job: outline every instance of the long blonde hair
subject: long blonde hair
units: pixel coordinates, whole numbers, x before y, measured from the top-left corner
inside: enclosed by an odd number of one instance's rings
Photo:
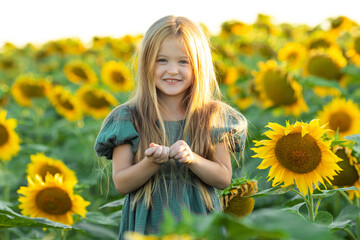
[[[137,86],[132,98],[125,105],[134,106],[132,113],[133,122],[135,127],[140,134],[140,138],[137,152],[134,161],[136,164],[144,158],[144,152],[148,147],[150,142],[153,142],[167,145],[168,141],[163,120],[161,113],[161,104],[158,100],[154,77],[154,69],[156,58],[162,43],[165,39],[175,37],[181,40],[187,52],[193,71],[194,78],[193,83],[189,88],[183,102],[183,108],[186,117],[184,129],[184,138],[188,137],[191,142],[191,150],[207,159],[213,159],[213,144],[211,132],[213,128],[222,129],[226,129],[227,123],[236,123],[234,127],[236,133],[243,133],[247,127],[246,119],[228,105],[220,101],[221,93],[216,79],[209,41],[207,37],[199,27],[191,21],[184,17],[167,16],[158,20],[149,28],[141,42],[137,56],[138,65]],[[155,178],[151,179],[141,188],[136,193],[133,206],[144,196],[145,205],[149,208],[152,203],[152,194],[158,183],[159,176],[155,175]],[[213,209],[213,204],[209,193],[204,183],[199,179],[197,183],[202,194],[206,206],[209,210]],[[233,150],[235,145],[234,139],[228,133],[218,137],[227,144],[229,150]]]

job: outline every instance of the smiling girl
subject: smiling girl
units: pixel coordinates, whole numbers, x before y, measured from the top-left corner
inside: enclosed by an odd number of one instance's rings
[[[232,176],[231,153],[243,151],[247,129],[247,122],[243,115],[220,100],[220,93],[214,70],[208,39],[198,26],[188,19],[183,17],[167,16],[155,22],[147,31],[140,46],[138,57],[138,84],[133,97],[127,102],[114,109],[106,118],[96,140],[95,147],[98,156],[104,156],[108,159],[112,159],[113,170],[112,175],[114,184],[119,193],[126,195],[121,220],[119,239],[123,239],[125,231],[138,232],[144,234],[159,234],[164,208],[169,209],[177,220],[181,221],[181,209],[185,208],[196,214],[207,214],[213,211],[221,211],[220,203],[215,189],[225,189],[230,183]]]

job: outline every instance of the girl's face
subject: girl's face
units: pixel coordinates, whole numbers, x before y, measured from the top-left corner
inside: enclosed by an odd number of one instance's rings
[[[193,82],[193,72],[190,60],[181,41],[177,38],[167,38],[162,43],[157,56],[155,66],[154,76],[155,84],[159,92],[159,97],[171,96],[172,97],[184,97],[186,90],[190,87]]]

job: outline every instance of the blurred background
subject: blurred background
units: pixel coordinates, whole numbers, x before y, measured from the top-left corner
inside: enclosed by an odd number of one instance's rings
[[[360,27],[359,2],[354,0],[302,1],[263,0],[243,1],[236,0],[212,1],[126,1],[40,0],[26,1],[0,1],[0,198],[0,239],[115,239],[118,233],[123,197],[115,191],[111,178],[111,162],[97,157],[93,149],[95,139],[105,117],[113,108],[127,100],[136,83],[132,64],[134,52],[144,33],[153,22],[166,15],[175,15],[188,17],[201,26],[210,37],[217,76],[225,101],[244,114],[250,124],[243,159],[237,163],[233,158],[234,179],[241,178],[240,184],[251,182],[248,194],[272,188],[267,179],[270,169],[258,170],[261,159],[253,157],[254,140],[262,140],[270,122],[285,126],[286,122],[293,124],[297,121],[307,122],[316,119],[338,134],[326,136],[335,140],[331,146],[335,152],[346,137],[360,132]],[[284,215],[265,231],[236,219],[229,225],[238,230],[241,223],[247,230],[235,234],[247,233],[251,238],[260,232],[275,239],[285,236],[300,240],[306,228],[309,239],[351,238],[357,231],[355,220],[359,210],[354,201],[360,197],[359,192],[341,192],[323,200],[319,209],[324,212],[321,221],[326,223],[326,232],[318,227]],[[306,214],[306,208],[293,193],[281,191],[257,198],[248,214],[254,209],[251,220],[261,226],[266,223],[262,216],[280,216],[264,212],[272,209],[285,208],[302,216]],[[337,187],[359,186],[359,146],[349,144],[346,149],[348,166],[352,174],[351,180]],[[165,233],[185,233],[195,236],[210,237],[215,236],[194,224],[189,217],[182,228],[167,225]],[[204,224],[212,221],[197,221]],[[299,225],[300,231],[293,231]],[[219,191],[219,196],[226,193]]]

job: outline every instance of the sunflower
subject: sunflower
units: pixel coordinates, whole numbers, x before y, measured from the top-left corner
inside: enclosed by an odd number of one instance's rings
[[[246,216],[250,214],[254,208],[255,202],[254,198],[246,198],[243,196],[249,196],[257,193],[258,189],[256,180],[250,180],[243,178],[238,179],[232,179],[232,182],[228,188],[222,191],[221,197],[221,201],[224,213],[229,213],[234,214],[238,216]]]
[[[125,65],[125,64],[121,62],[110,61],[106,63],[102,66],[101,74],[102,80],[102,81],[114,91],[116,92],[123,91],[130,91],[134,88],[134,83],[132,79],[132,75],[130,71]]]
[[[115,97],[114,97],[109,93],[104,90],[99,89],[86,85],[85,85],[78,89],[76,95],[79,100],[81,105],[84,112],[98,119],[103,118],[109,113],[112,107],[118,104],[118,102]]]
[[[4,110],[0,110],[0,160],[4,161],[8,161],[9,160],[19,152],[20,148],[20,139],[16,133],[14,129],[16,128],[17,124],[17,123],[16,119],[6,119],[7,112]]]
[[[259,73],[253,72],[254,78],[255,76],[254,82],[256,87],[256,91],[260,93],[259,97],[264,107],[276,106],[279,107],[284,107],[286,114],[292,114],[298,116],[301,112],[309,110],[302,96],[302,89],[301,85],[296,82],[286,71],[278,67],[275,61],[270,60],[265,63],[259,63],[260,69]]]
[[[73,225],[73,214],[77,214],[85,218],[86,208],[91,202],[85,201],[81,196],[73,194],[73,186],[71,182],[64,182],[62,176],[58,173],[54,175],[47,174],[44,181],[38,174],[35,178],[27,177],[28,182],[28,186],[22,186],[18,191],[19,194],[23,194],[19,198],[21,213],[24,215],[32,217],[44,217],[56,222],[58,222],[69,225]]]
[[[36,175],[39,175],[42,179],[44,181],[47,174],[49,173],[52,175],[54,175],[58,173],[62,175],[63,177],[63,181],[66,182],[70,182],[73,184],[77,183],[77,179],[74,171],[73,171],[66,167],[66,166],[62,161],[53,159],[49,157],[45,156],[45,154],[43,153],[39,153],[31,155],[30,154],[30,158],[32,162],[28,164],[27,169],[27,173],[31,178],[35,178]]]
[[[349,135],[360,133],[360,110],[358,104],[354,103],[351,99],[347,100],[339,98],[335,98],[331,102],[324,106],[322,110],[317,113],[318,117],[323,125],[324,124],[328,123],[327,128],[333,130],[328,134],[332,135],[338,131],[339,136],[343,137]]]
[[[302,44],[294,42],[289,42],[285,44],[285,46],[278,51],[278,60],[286,62],[287,66],[291,69],[298,69],[302,67],[305,60],[307,56],[307,49]]]
[[[314,31],[306,40],[306,44],[309,50],[314,49],[326,49],[330,48],[335,47],[337,46],[336,39],[336,37],[331,34],[327,33],[329,32],[319,31]]]
[[[99,81],[93,69],[86,63],[82,61],[78,60],[75,60],[70,62],[65,65],[64,70],[65,74],[69,81],[70,81],[76,84],[81,84],[85,83],[90,84],[95,84]]]
[[[81,107],[79,100],[73,95],[63,87],[59,85],[56,85],[52,90],[48,97],[51,103],[55,108],[55,109],[60,115],[64,116],[67,120],[72,121],[78,120],[82,118],[82,114]]]
[[[343,160],[338,165],[343,169],[338,175],[334,176],[334,178],[331,182],[334,187],[347,187],[354,186],[360,189],[360,164],[357,160],[353,153],[351,148],[337,145],[332,148],[333,152],[340,158]],[[348,192],[350,199],[355,199],[353,197],[360,198],[360,190],[350,190],[346,192]]]
[[[347,51],[346,54],[356,66],[360,66],[360,35],[358,35],[352,42],[350,47]]]
[[[124,235],[124,239],[127,240],[191,240],[196,239],[191,236],[187,234],[180,234],[182,235],[176,234],[170,234],[162,236],[150,235],[143,235],[139,233],[135,232],[126,232]]]
[[[40,78],[41,79],[37,79],[31,76],[27,75],[22,75],[17,78],[16,79],[13,85],[12,84],[11,92],[15,100],[19,105],[24,106],[31,106],[32,102],[31,101],[32,99],[46,97],[50,91],[51,89],[51,84],[48,80]]]
[[[254,141],[257,148],[251,148],[256,154],[252,156],[264,159],[257,168],[262,169],[271,168],[268,175],[269,181],[273,179],[272,185],[275,186],[283,182],[283,187],[289,186],[295,183],[302,194],[307,195],[307,187],[312,194],[313,192],[313,184],[319,190],[318,183],[324,184],[324,179],[330,184],[332,179],[341,169],[336,163],[342,160],[336,156],[330,149],[330,145],[332,141],[325,141],[322,137],[328,130],[319,124],[319,120],[311,120],[309,124],[298,122],[292,125],[287,122],[285,127],[275,123],[270,123],[266,126],[272,129],[264,133],[271,140]]]
[[[310,56],[304,67],[303,71],[303,75],[306,76],[311,75],[322,78],[329,81],[337,81],[340,85],[345,86],[346,82],[346,76],[341,72],[343,67],[346,67],[347,61],[343,55],[341,50],[337,47],[333,47],[328,49],[316,49],[310,51]],[[315,87],[314,92],[321,96],[332,94],[330,95],[338,96],[341,92],[337,89],[326,87]],[[326,90],[331,90],[328,94]]]
[[[331,25],[330,32],[332,34],[335,36],[339,36],[340,34],[350,30],[352,27],[357,26],[356,22],[344,16],[337,16],[339,17],[329,19]]]
[[[233,20],[229,21],[227,21],[222,23],[221,28],[220,36],[224,38],[228,38],[230,34],[233,34],[238,36],[242,36],[249,32],[252,28],[252,26],[239,21]]]

